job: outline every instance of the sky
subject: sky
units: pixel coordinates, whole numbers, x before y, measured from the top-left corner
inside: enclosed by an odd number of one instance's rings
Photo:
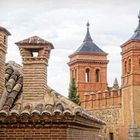
[[[94,42],[103,50],[108,53],[108,58],[109,62],[108,67],[108,85],[112,87],[115,77],[118,78],[119,83],[121,84],[121,58],[120,51],[121,53],[120,45],[126,42],[132,35],[138,24],[138,19],[137,17],[140,10],[140,0],[0,0],[0,26],[2,26],[9,30],[12,35],[9,36],[8,45],[8,52],[6,56],[6,61],[13,60],[22,65],[20,54],[18,48],[14,43],[32,36],[36,35],[50,42],[52,42],[55,48],[51,53],[48,69],[48,85],[50,86],[63,95],[67,97],[68,93],[69,81],[69,68],[67,64],[69,60],[68,56],[74,52],[82,43],[86,33],[86,24],[88,20],[90,24],[90,33]]]

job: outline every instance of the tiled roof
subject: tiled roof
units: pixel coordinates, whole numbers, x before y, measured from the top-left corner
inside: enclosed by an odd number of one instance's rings
[[[0,31],[3,31],[7,33],[7,35],[11,35],[10,32],[6,29],[4,27],[0,26]]]
[[[24,45],[28,44],[33,45],[47,45],[47,44],[51,45],[52,49],[54,48],[52,43],[49,42],[37,36],[32,36],[34,37],[30,37],[21,41],[15,43],[15,44],[20,45]]]
[[[139,22],[137,27],[133,35],[129,40],[129,41],[133,40],[131,41],[140,41],[140,11],[138,17],[139,18]]]
[[[34,113],[41,115],[45,114],[51,116],[59,115],[62,116],[68,115],[73,116],[78,115],[86,119],[91,120],[95,122],[100,124],[104,124],[104,122],[99,119],[95,116],[92,115],[88,112],[58,93],[54,90],[49,87],[47,87],[46,92],[44,96],[45,102],[45,104],[38,104],[35,106],[31,103],[23,106],[22,101],[22,90],[23,82],[22,71],[22,67],[19,65],[13,62],[11,62],[6,64],[5,79],[6,80],[5,87],[5,91],[2,96],[0,103],[0,117],[1,115],[8,116],[14,114],[18,115],[19,116],[23,114],[31,115]]]
[[[74,54],[106,54],[103,50],[98,47],[92,40],[89,30],[89,23],[87,23],[87,32],[84,40],[81,46],[76,50]]]

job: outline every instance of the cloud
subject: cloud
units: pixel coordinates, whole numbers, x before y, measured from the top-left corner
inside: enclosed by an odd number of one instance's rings
[[[67,62],[69,61],[68,56],[72,53],[81,45],[86,33],[86,23],[88,19],[90,23],[90,32],[94,42],[101,48],[108,53],[109,53],[108,58],[110,61],[108,65],[108,77],[109,85],[112,85],[115,77],[118,77],[120,82],[121,76],[121,59],[120,52],[121,50],[119,46],[130,38],[137,25],[137,15],[140,9],[139,10],[140,0],[116,0],[118,1],[110,0],[73,0],[69,1],[63,0],[59,0],[59,2],[56,0],[41,0],[37,1],[33,0],[28,0],[27,2],[24,0],[0,0],[0,13],[2,13],[0,19],[1,26],[5,27],[13,34],[9,38],[9,44],[8,48],[7,61],[12,59],[21,64],[21,59],[18,48],[14,43],[21,40],[33,35],[37,35],[53,43],[55,48],[52,52],[49,62],[48,73],[48,81],[49,85],[67,97],[69,78],[69,68]]]

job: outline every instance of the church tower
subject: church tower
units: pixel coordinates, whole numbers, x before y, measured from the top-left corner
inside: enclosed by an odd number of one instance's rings
[[[77,89],[77,93],[80,98],[81,101],[84,100],[84,95],[88,93],[90,94],[91,92],[104,91],[107,89],[107,66],[108,62],[107,57],[107,53],[106,53],[97,46],[93,41],[90,34],[89,29],[89,23],[87,23],[87,32],[84,40],[82,44],[74,53],[69,56],[70,60],[69,64],[68,62],[70,69],[70,79],[75,78],[76,82]]]
[[[122,52],[121,51],[122,59],[122,102],[123,112],[125,117],[124,122],[124,127],[125,125],[128,129],[128,125],[132,124],[133,125],[138,125],[134,127],[140,127],[140,12],[138,17],[139,19],[139,21],[138,26],[135,31],[133,35],[127,42],[122,45],[121,44]],[[126,134],[128,132],[127,130]]]

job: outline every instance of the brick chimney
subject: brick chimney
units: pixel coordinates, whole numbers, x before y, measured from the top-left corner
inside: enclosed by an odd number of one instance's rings
[[[47,83],[47,69],[48,61],[50,54],[51,49],[54,49],[53,44],[36,36],[33,36],[33,37],[26,39],[16,43],[16,44],[19,48],[22,57],[23,69],[23,101],[25,101],[29,103],[32,102],[39,103],[37,102],[43,103],[44,101],[44,95],[46,91]]]
[[[9,34],[10,36],[10,34],[7,29],[4,28],[0,26],[0,99],[1,97],[1,96],[4,90],[5,80],[5,63],[7,48],[7,39]]]

